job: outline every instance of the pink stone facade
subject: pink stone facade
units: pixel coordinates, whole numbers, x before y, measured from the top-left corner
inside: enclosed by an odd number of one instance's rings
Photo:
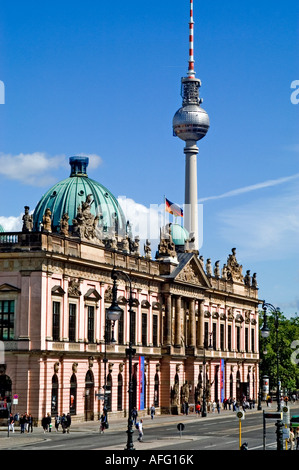
[[[103,408],[103,401],[99,399],[105,383],[105,356],[107,389],[111,391],[108,402],[110,414],[126,417],[128,408],[128,392],[129,372],[126,350],[129,340],[128,285],[125,279],[118,279],[118,302],[124,313],[121,323],[116,321],[114,330],[115,344],[105,344],[105,312],[111,303],[111,273],[114,265],[131,277],[135,302],[134,343],[136,354],[133,359],[135,406],[140,410],[139,379],[139,358],[143,356],[145,365],[145,407],[138,414],[146,414],[154,402],[158,414],[181,412],[183,386],[187,381],[190,406],[202,398],[203,376],[205,367],[207,380],[211,384],[209,401],[235,396],[239,400],[244,396],[257,400],[259,383],[258,318],[258,291],[239,282],[207,276],[196,255],[190,256],[187,262],[179,264],[182,268],[177,277],[172,275],[175,268],[162,261],[113,251],[58,235],[38,234],[33,247],[32,234],[22,241],[22,234],[14,234],[13,242],[2,236],[0,247],[0,306],[13,309],[11,336],[3,339],[5,360],[0,373],[11,382],[10,396],[18,394],[18,405],[13,405],[13,410],[31,413],[38,423],[47,412],[53,415],[71,412],[74,420],[97,420]],[[190,273],[190,266],[194,275],[181,277],[181,273]],[[211,340],[213,348],[209,351],[207,344]]]

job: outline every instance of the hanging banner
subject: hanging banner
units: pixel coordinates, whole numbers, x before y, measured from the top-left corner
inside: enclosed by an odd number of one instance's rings
[[[225,366],[224,361],[222,358],[220,361],[220,391],[221,401],[222,403],[225,397]]]
[[[144,410],[144,386],[144,358],[145,357],[141,356],[139,358],[139,410]]]

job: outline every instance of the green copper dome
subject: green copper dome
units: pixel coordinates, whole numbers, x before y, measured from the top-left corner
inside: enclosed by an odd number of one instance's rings
[[[105,231],[115,230],[120,234],[125,234],[126,230],[126,220],[123,212],[116,198],[104,186],[88,177],[86,172],[89,161],[87,157],[70,157],[71,173],[70,177],[59,182],[52,187],[41,199],[37,205],[34,212],[33,217],[34,230],[39,231],[46,209],[51,209],[52,227],[53,232],[59,232],[60,220],[66,212],[69,217],[69,225],[71,230],[73,224],[73,220],[77,215],[78,207],[81,203],[86,201],[87,196],[91,196],[92,201],[91,208],[91,213],[95,216],[99,215],[101,217],[100,222],[103,226]]]
[[[187,230],[183,227],[178,224],[172,224],[171,227],[171,234],[174,244],[178,246],[181,246],[185,244],[185,241],[189,239],[189,234]]]

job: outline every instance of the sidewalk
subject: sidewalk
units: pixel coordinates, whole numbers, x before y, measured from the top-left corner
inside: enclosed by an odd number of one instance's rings
[[[190,422],[200,422],[203,420],[216,420],[224,418],[233,417],[235,413],[231,410],[223,410],[219,413],[207,413],[207,417],[203,418],[194,413],[187,415],[156,415],[153,420],[148,416],[143,417],[144,427],[146,429],[167,424],[177,426],[177,424],[182,423],[186,426]],[[0,427],[0,450],[10,450],[16,447],[24,446],[46,441],[49,437],[49,433],[44,433],[42,427],[34,427],[32,433],[21,434],[18,425],[13,434],[10,430],[8,438],[8,431],[7,427]],[[172,437],[165,437],[165,439],[154,439],[138,442],[137,435],[134,439],[134,446],[136,450],[143,450],[163,447],[166,441],[169,445],[185,441],[193,441],[192,436],[184,437],[184,433],[180,438],[179,431]],[[99,433],[99,421],[75,422],[71,425],[71,433]],[[116,431],[126,431],[128,423],[127,418],[118,418],[111,416],[109,419],[109,429],[105,430],[105,434],[112,433]],[[124,444],[117,446],[101,448],[101,450],[124,450]],[[258,413],[263,413],[256,408],[251,410],[245,412],[249,414]],[[55,428],[51,432],[56,434]],[[61,434],[61,427],[59,432]]]

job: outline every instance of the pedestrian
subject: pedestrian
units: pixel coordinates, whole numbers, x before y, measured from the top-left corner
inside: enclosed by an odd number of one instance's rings
[[[68,413],[66,418],[67,422],[66,429],[67,427],[67,433],[71,432],[70,431],[71,421],[71,417],[70,413]]]
[[[199,402],[198,401],[195,407],[196,415],[199,416],[200,414],[201,407]]]
[[[46,416],[45,415],[42,419],[42,422],[41,422],[44,432],[44,433],[48,431],[48,420]]]
[[[52,421],[50,413],[47,414],[48,427],[48,431],[51,432],[52,426]]]
[[[63,432],[64,433],[66,433],[67,421],[67,419],[65,414],[63,414],[61,418],[61,424]]]
[[[155,414],[155,407],[153,403],[150,410],[151,419],[153,419]]]
[[[61,419],[60,416],[56,416],[55,419],[55,427],[57,433],[59,429],[60,419]]]
[[[20,432],[23,433],[25,432],[25,425],[26,419],[23,413],[20,418],[20,422],[19,420],[20,426]]]
[[[132,412],[132,415],[133,423],[136,425],[138,414],[136,407],[135,406]]]
[[[137,423],[138,429],[139,434],[138,439],[139,442],[142,442],[143,440],[143,419],[140,419],[139,423]]]
[[[107,418],[106,413],[102,413],[101,417],[100,418],[100,433],[103,434],[105,429],[106,429]]]
[[[28,434],[28,423],[29,425],[28,420],[28,414],[26,413],[24,413],[24,429]]]
[[[299,431],[297,427],[296,438],[296,450],[299,450]]]
[[[219,414],[220,414],[221,408],[219,400],[218,399],[216,405],[218,413]]]
[[[14,423],[15,423],[13,415],[10,412],[9,423],[9,430],[13,432],[14,434]]]
[[[294,450],[294,444],[295,438],[294,433],[292,428],[290,428],[290,432],[289,439],[290,449],[288,450]]]
[[[33,432],[33,418],[31,414],[29,414],[27,419],[28,423],[28,427],[27,430],[28,428],[27,432]]]

